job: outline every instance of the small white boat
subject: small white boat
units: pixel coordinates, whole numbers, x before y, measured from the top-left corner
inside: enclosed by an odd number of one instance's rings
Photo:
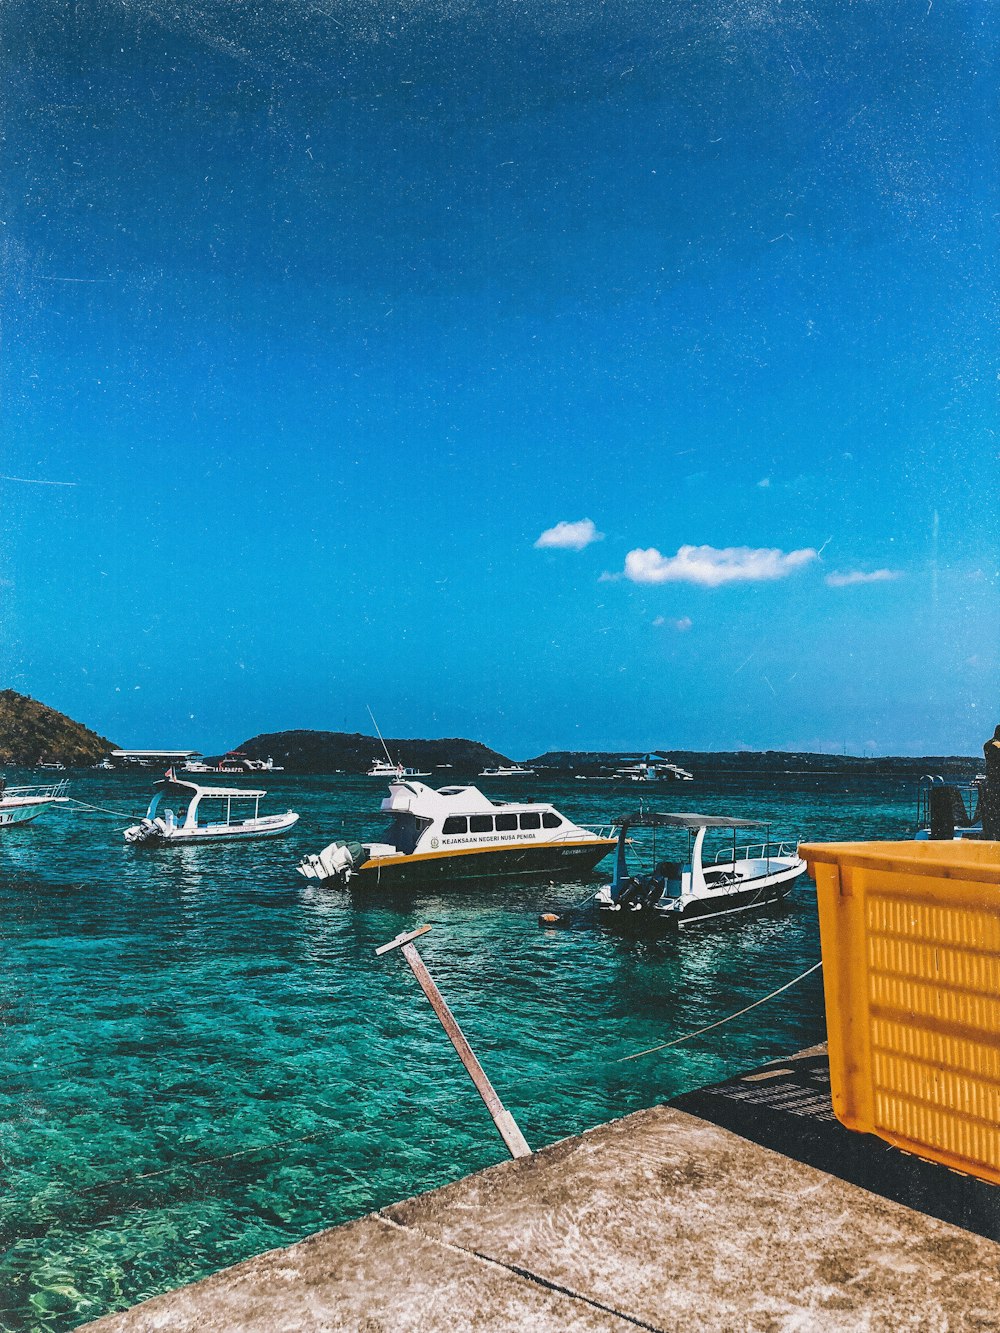
[[[429,772],[420,771],[414,768],[392,763],[390,759],[384,760],[374,759],[366,776],[387,779],[391,781],[415,779],[431,776]]]
[[[614,774],[615,778],[626,781],[660,783],[660,782],[693,781],[693,773],[667,760],[664,756],[656,754],[648,754],[633,763],[616,769]]]
[[[549,877],[587,873],[616,846],[614,837],[573,824],[546,802],[493,802],[475,787],[450,786],[435,790],[417,781],[393,781],[380,809],[392,818],[383,842],[357,843],[332,842],[318,854],[305,857],[297,868],[304,877],[344,887],[350,883],[391,886],[504,876],[542,875]]]
[[[512,766],[500,766],[487,768],[479,774],[479,778],[514,778],[535,776],[535,770],[516,765]]]
[[[213,841],[236,841],[278,836],[287,833],[299,819],[299,815],[291,811],[278,815],[260,816],[259,801],[267,795],[266,791],[237,788],[207,787],[177,779],[171,770],[157,785],[145,817],[137,824],[125,830],[124,839],[131,844],[183,844]],[[221,806],[218,818],[205,819],[201,804],[207,801]],[[171,796],[176,807],[166,808],[164,801]],[[252,814],[247,808],[252,803]]]
[[[0,781],[0,827],[30,822],[40,815],[53,804],[65,804],[70,799],[65,794],[69,781],[64,779],[51,784],[7,787]]]
[[[214,773],[237,775],[260,772],[284,772],[283,767],[275,765],[271,757],[264,760],[250,758],[239,752],[231,752],[221,758],[214,765],[197,760],[189,760],[182,767],[182,772],[203,774]]]
[[[808,867],[793,845],[771,843],[768,823],[692,813],[659,813],[638,811],[615,822],[619,830],[613,883],[600,889],[594,900],[599,918],[612,926],[632,929],[685,927],[753,911],[780,902]],[[651,873],[631,875],[625,863],[630,831],[641,828],[679,830],[687,835],[687,855],[681,860],[664,860],[662,846]],[[707,866],[703,863],[705,837],[709,831],[730,831],[732,838]],[[765,829],[765,840],[757,846],[737,848],[736,830]]]

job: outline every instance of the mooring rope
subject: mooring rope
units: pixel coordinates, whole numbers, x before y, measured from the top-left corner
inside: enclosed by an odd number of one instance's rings
[[[133,814],[117,811],[84,802],[72,797],[66,797],[67,801],[84,809],[91,810],[110,815],[118,818],[129,820],[134,820],[142,817]]]
[[[311,1132],[304,1135],[271,1142],[224,1154],[187,1161],[178,1161],[166,1167],[128,1177],[112,1180],[104,1180],[77,1188],[74,1193],[79,1196],[102,1190],[117,1189],[185,1169],[196,1169],[200,1167],[231,1161],[257,1153],[270,1151],[289,1146],[313,1142],[344,1132],[344,1126],[339,1126]],[[362,1178],[342,1161],[338,1160],[333,1164],[340,1167],[359,1182]]]
[[[192,1160],[175,1162],[165,1167],[122,1178],[102,1180],[78,1187],[70,1192],[77,1197],[105,1190],[119,1189],[176,1172],[232,1161],[259,1153],[318,1141],[343,1132],[343,1127],[338,1125],[299,1136],[277,1140],[224,1154],[208,1156]],[[821,959],[799,975],[772,992],[731,1015],[675,1039],[618,1059],[615,1063],[622,1063],[678,1045],[728,1023],[788,990],[821,968]],[[332,1164],[360,1182],[362,1178],[338,1158]]]
[[[728,1023],[786,991],[822,967],[822,959],[798,976],[769,994],[755,1001],[737,1012],[697,1030],[672,1040],[618,1059],[616,1063],[625,1062],[678,1045]]]

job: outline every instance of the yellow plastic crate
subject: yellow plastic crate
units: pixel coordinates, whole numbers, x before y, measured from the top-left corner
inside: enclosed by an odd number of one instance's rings
[[[838,1119],[849,1128],[875,1134],[904,1150],[1000,1185],[1000,843],[966,840],[805,844],[799,849],[817,883],[833,1106]]]

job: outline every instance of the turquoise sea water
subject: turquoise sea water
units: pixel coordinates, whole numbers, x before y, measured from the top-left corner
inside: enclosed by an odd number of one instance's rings
[[[64,1330],[257,1253],[501,1160],[506,1150],[401,957],[374,958],[374,947],[423,922],[434,926],[418,947],[505,1102],[534,1148],[824,1038],[820,973],[738,1021],[671,1051],[620,1064],[621,1057],[729,1015],[797,975],[819,957],[815,897],[807,882],[784,907],[749,921],[661,941],[624,940],[597,929],[541,930],[537,913],[585,898],[595,881],[547,885],[529,881],[393,896],[322,890],[295,873],[298,857],[344,834],[371,836],[386,824],[376,811],[385,785],[364,778],[267,776],[268,812],[298,809],[302,821],[286,839],[239,846],[136,850],[121,842],[122,819],[53,809],[33,825],[4,831],[0,840],[1,1001],[5,1077],[0,1090],[0,1145],[3,1168],[0,1328]],[[774,819],[774,835],[822,840],[907,836],[914,798],[908,785],[844,785],[808,778],[809,785],[690,785],[661,789],[656,805]],[[613,792],[603,784],[541,781],[496,795],[536,792],[580,822],[599,822],[637,803],[635,788]],[[73,775],[72,796],[131,815],[143,811],[151,776]]]

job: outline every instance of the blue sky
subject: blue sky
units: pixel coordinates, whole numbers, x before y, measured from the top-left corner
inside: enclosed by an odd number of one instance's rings
[[[3,679],[125,744],[226,748],[260,731],[297,727],[367,730],[369,703],[386,735],[469,735],[520,758],[551,748],[803,748],[885,753],[975,752],[1000,718],[998,628],[995,17],[984,3],[528,4],[337,3],[42,3],[9,6],[2,179],[3,341],[0,468]]]

